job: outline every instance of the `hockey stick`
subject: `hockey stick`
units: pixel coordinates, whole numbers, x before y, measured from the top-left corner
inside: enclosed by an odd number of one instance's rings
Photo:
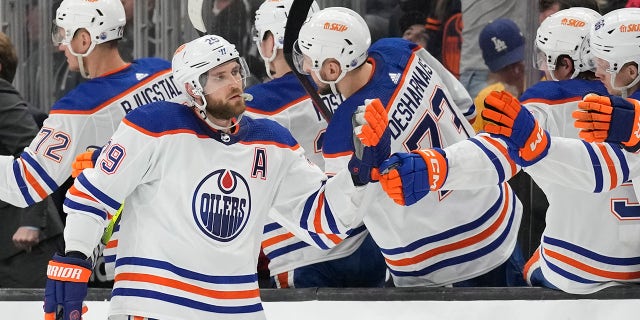
[[[105,229],[101,239],[102,244],[106,245],[110,239],[113,233],[114,228],[118,225],[120,221],[121,215],[124,205],[124,203],[123,203],[113,216],[108,225]]]
[[[202,15],[206,12],[210,12],[210,10],[203,10],[203,8],[212,8],[213,4],[213,0],[188,0],[187,7],[187,12],[190,20],[194,28],[200,36],[208,34],[205,26],[210,25],[210,15]]]
[[[308,78],[297,70],[293,60],[293,50],[295,43],[298,39],[300,29],[304,23],[313,2],[313,0],[294,0],[290,9],[285,28],[285,33],[283,47],[283,51],[286,62],[290,67],[297,78],[301,83],[306,92],[309,94],[314,106],[321,115],[328,123],[331,119],[333,114],[332,110],[327,107],[319,95],[316,89]]]

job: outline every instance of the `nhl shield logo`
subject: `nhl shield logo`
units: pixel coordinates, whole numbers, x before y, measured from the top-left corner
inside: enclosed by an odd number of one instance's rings
[[[205,177],[198,185],[194,193],[192,204],[192,210],[195,221],[201,231],[211,238],[223,242],[227,242],[232,240],[240,234],[246,225],[250,215],[251,209],[251,200],[249,187],[245,179],[238,173],[232,170],[221,169],[213,172]]]

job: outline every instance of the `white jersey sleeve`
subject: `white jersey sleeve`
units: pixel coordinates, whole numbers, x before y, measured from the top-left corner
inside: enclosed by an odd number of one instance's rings
[[[567,187],[596,193],[610,190],[637,176],[640,168],[640,159],[637,155],[626,152],[614,145],[606,143],[588,143],[581,140],[558,137],[552,137],[549,151],[546,157],[535,164],[524,169],[532,178],[553,182]]]

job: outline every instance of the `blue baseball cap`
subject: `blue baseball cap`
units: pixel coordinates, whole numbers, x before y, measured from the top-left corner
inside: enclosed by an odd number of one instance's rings
[[[495,72],[511,64],[524,60],[524,51],[525,43],[524,38],[520,30],[514,21],[506,18],[501,18],[491,22],[484,27],[479,36],[479,43],[485,63],[489,68],[491,72]]]

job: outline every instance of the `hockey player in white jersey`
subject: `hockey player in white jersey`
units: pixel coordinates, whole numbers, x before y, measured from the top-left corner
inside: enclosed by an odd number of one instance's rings
[[[585,294],[626,282],[639,282],[637,262],[640,258],[640,227],[637,223],[635,187],[629,181],[629,168],[623,152],[616,146],[608,144],[588,144],[578,140],[559,137],[550,137],[540,124],[559,123],[563,116],[566,128],[567,114],[537,121],[515,98],[506,93],[493,92],[485,101],[488,108],[482,115],[492,122],[485,126],[485,131],[502,136],[507,143],[509,156],[530,174],[550,198],[546,227],[542,237],[540,247],[525,268],[527,278],[532,284],[556,288],[570,293]],[[484,155],[473,154],[478,148],[466,141],[445,149],[446,159],[440,159],[440,171],[448,169],[448,175],[442,187],[456,189],[503,181],[514,165],[502,158],[501,153],[491,152],[489,147],[475,141]],[[381,170],[393,166],[388,175],[383,175],[381,181],[389,193],[398,199],[412,194],[410,181],[431,175],[431,168],[421,164],[423,170],[412,172],[406,164],[393,160],[382,165]],[[615,14],[605,15],[603,20],[590,18],[597,36],[600,27],[604,38],[591,35],[594,54],[598,55],[598,45],[614,50],[624,42],[612,43],[602,39],[617,37],[611,30],[619,30],[621,20],[627,25],[631,20],[621,19]],[[541,25],[542,31],[556,21],[584,21],[588,16],[575,15],[575,10],[565,17],[562,11],[546,24]],[[574,137],[577,132],[568,129],[558,131],[558,127],[549,126],[549,131]],[[570,31],[560,31],[562,43],[569,40]],[[559,40],[547,34],[547,40]],[[401,179],[387,178],[398,174]],[[589,192],[603,192],[594,195]],[[585,103],[575,99],[580,105]]]
[[[379,249],[364,226],[360,226],[337,246],[327,250],[322,250],[312,246],[299,239],[275,221],[269,221],[265,227],[262,249],[269,260],[269,268],[272,286],[280,288],[325,287],[372,287],[385,285],[386,266]],[[254,41],[265,64],[266,73],[273,79],[265,83],[251,86],[245,91],[251,95],[251,100],[246,101],[247,115],[260,118],[266,117],[276,121],[288,129],[303,148],[307,158],[323,169],[324,161],[322,154],[322,139],[328,123],[314,107],[309,97],[288,65],[284,57],[283,46],[285,27],[293,0],[270,0],[264,2],[256,12]],[[324,102],[333,110],[343,101],[340,95],[329,94],[322,97]],[[313,2],[309,15],[319,10],[317,3]]]
[[[460,109],[474,113],[472,100],[459,82],[435,59],[422,48],[406,40],[393,38],[379,40],[371,46],[369,30],[363,18],[349,8],[325,8],[314,15],[302,26],[297,43],[299,50],[296,54],[300,72],[310,74],[322,93],[341,93],[346,99],[337,109],[324,135],[323,151],[326,172],[336,172],[347,166],[354,147],[350,139],[351,114],[362,102],[375,97],[387,108],[392,139],[391,149],[395,152],[431,147],[443,147],[472,136],[474,131]],[[381,249],[396,286],[442,286],[469,280],[466,284],[495,286],[510,285],[523,281],[519,272],[525,261],[508,261],[514,251],[522,210],[520,203],[507,183],[479,190],[433,192],[411,207],[399,206],[386,196],[378,183],[369,186],[363,220],[367,228]],[[483,283],[477,276],[490,274],[497,277]],[[515,270],[513,277],[505,276],[505,269]]]
[[[122,35],[126,19],[121,1],[115,0],[88,1],[76,0],[63,0],[56,12],[52,37],[55,45],[65,53],[70,70],[78,72],[88,80],[79,85],[54,104],[38,135],[17,159],[11,156],[0,156],[0,171],[5,172],[0,179],[0,200],[22,207],[28,206],[40,201],[56,190],[69,178],[72,171],[71,165],[77,155],[90,146],[100,146],[106,143],[125,114],[139,106],[156,100],[185,101],[182,91],[173,82],[170,62],[156,58],[137,59],[130,63],[123,61],[118,52],[117,44]],[[105,253],[105,261],[113,261],[113,253]]]
[[[272,120],[242,117],[245,108],[243,90],[248,69],[233,45],[218,36],[206,35],[176,49],[172,64],[176,80],[191,98],[190,107],[170,102],[160,101],[138,108],[127,115],[99,156],[95,167],[83,170],[67,194],[65,208],[69,216],[65,230],[66,256],[56,255],[49,264],[44,310],[51,317],[61,305],[65,320],[80,316],[81,303],[87,293],[88,257],[101,236],[108,214],[113,214],[124,201],[126,214],[122,215],[114,286],[110,303],[109,319],[127,319],[137,317],[160,319],[265,319],[259,295],[256,266],[264,224],[268,215],[307,241],[320,247],[332,247],[353,231],[350,226],[366,192],[364,175],[353,176],[346,168],[330,179],[315,165],[307,160],[302,149],[286,129]],[[361,159],[354,158],[350,161],[363,172],[382,162],[382,155],[390,153],[385,108],[366,107],[358,111],[354,130],[368,144]]]

